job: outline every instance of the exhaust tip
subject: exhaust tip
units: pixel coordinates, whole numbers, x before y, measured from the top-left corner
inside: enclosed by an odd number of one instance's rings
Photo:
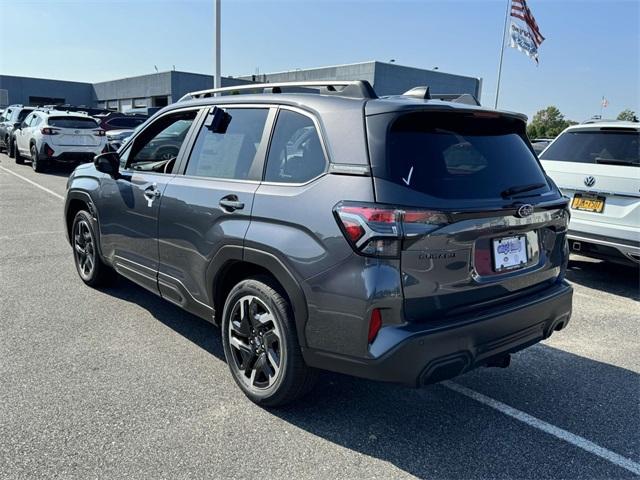
[[[510,366],[511,360],[511,354],[505,354],[488,360],[486,364],[487,367],[506,368]]]

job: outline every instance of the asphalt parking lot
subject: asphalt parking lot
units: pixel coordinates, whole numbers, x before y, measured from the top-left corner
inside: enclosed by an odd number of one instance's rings
[[[637,478],[640,474],[640,420],[639,279],[636,271],[580,257],[573,259],[568,277],[575,289],[573,318],[569,326],[545,342],[515,355],[509,369],[481,369],[447,383],[416,390],[325,373],[312,395],[300,404],[276,411],[266,411],[247,401],[228,373],[217,329],[123,279],[105,291],[86,288],[77,276],[62,225],[62,203],[68,169],[39,174],[0,153],[0,478],[432,478],[436,479],[515,478]]]

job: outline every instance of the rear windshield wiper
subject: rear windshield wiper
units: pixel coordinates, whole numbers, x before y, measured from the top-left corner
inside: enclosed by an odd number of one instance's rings
[[[596,158],[595,161],[598,164],[604,164],[621,165],[636,166],[640,166],[640,163],[631,161],[615,159]]]
[[[547,185],[543,183],[533,183],[535,184],[520,185],[511,187],[501,192],[501,197],[510,197],[516,194],[522,193],[534,190],[545,187]]]

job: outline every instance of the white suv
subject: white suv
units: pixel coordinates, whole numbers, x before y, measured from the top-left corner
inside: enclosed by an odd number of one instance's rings
[[[100,128],[96,120],[84,113],[52,110],[34,110],[25,119],[19,127],[14,130],[15,159],[16,163],[23,163],[25,156],[31,159],[33,169],[38,172],[42,171],[46,166],[54,162],[62,162],[75,163],[92,161],[94,156],[105,151],[106,143],[105,131]]]
[[[640,264],[640,124],[632,122],[601,122],[572,126],[563,131],[540,155],[541,163],[548,174],[571,200],[571,218],[568,238],[571,251],[584,255],[622,263]]]

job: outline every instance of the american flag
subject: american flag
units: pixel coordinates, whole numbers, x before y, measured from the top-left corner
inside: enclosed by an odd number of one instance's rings
[[[533,40],[538,48],[545,39],[540,32],[539,28],[527,4],[526,0],[512,0],[511,7],[511,11],[510,15],[523,21],[527,26],[531,34]]]

